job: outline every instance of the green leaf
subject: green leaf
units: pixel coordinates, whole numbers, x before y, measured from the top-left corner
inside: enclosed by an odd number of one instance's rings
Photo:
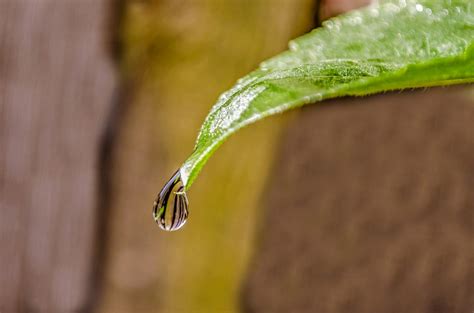
[[[474,2],[470,0],[427,0],[423,1],[391,0],[348,13],[327,21],[319,28],[289,43],[289,50],[262,63],[260,68],[239,80],[233,88],[221,95],[205,120],[199,133],[194,151],[181,167],[181,178],[186,189],[190,187],[206,161],[226,138],[242,127],[264,118],[293,108],[331,98],[350,95],[357,96],[398,89],[455,84],[474,81]]]

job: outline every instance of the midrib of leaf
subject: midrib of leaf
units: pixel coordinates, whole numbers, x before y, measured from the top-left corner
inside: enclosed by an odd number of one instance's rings
[[[221,96],[204,121],[193,152],[180,169],[182,179],[186,189],[190,187],[203,165],[223,141],[237,130],[262,118],[310,103],[341,96],[361,96],[389,90],[454,84],[474,81],[474,18],[469,0],[446,0],[404,1],[394,0],[353,12],[326,22],[324,26],[291,42],[290,50],[262,63],[261,67],[240,80],[233,88]]]

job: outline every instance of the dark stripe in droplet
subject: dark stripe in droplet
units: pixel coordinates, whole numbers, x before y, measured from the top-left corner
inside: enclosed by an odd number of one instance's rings
[[[171,221],[169,228],[171,228],[168,230],[172,230],[176,227],[176,223],[177,213],[179,214],[179,201],[177,201],[178,199],[177,200],[178,195],[175,194],[174,196],[173,203],[173,209]]]

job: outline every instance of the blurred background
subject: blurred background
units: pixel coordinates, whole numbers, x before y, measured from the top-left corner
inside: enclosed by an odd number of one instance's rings
[[[474,92],[471,85],[392,93],[365,98],[333,100],[260,122],[237,133],[214,155],[190,191],[190,220],[181,231],[166,234],[152,220],[151,207],[158,191],[191,151],[201,123],[220,93],[267,58],[285,49],[289,40],[311,30],[327,18],[371,2],[351,0],[0,0],[0,312],[197,312],[471,312],[474,308],[474,149]]]

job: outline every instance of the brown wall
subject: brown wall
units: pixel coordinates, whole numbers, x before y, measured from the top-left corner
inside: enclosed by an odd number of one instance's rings
[[[97,166],[100,138],[110,106],[115,79],[106,44],[107,15],[110,11],[110,1],[85,0],[77,1],[53,1],[2,0],[0,6],[0,217],[0,312],[74,312],[87,306],[92,288],[92,274],[97,207]]]
[[[243,300],[247,312],[444,312],[470,312],[474,306],[474,191],[474,128],[474,97],[472,87],[451,87],[381,95],[354,99],[331,100],[322,105],[305,107],[285,132],[264,201],[266,210],[258,246],[247,281]]]

